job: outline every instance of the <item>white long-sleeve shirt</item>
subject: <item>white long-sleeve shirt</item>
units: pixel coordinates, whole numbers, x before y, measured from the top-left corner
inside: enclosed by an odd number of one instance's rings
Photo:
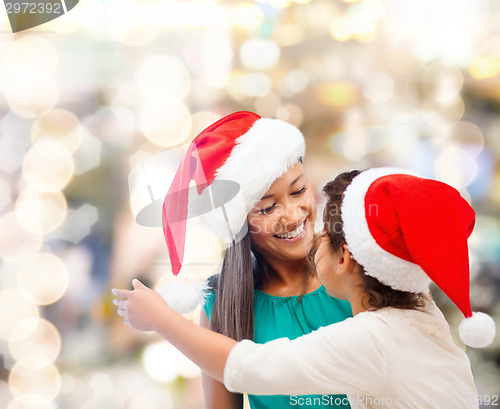
[[[478,409],[477,393],[467,355],[454,344],[447,322],[433,301],[428,301],[425,311],[388,308],[364,312],[342,322],[321,328],[314,332],[291,341],[284,337],[261,345],[245,340],[238,343],[230,353],[224,371],[224,382],[227,389],[234,392],[244,392],[260,395],[278,394],[289,395],[292,403],[295,395],[320,394],[347,394],[352,408],[379,408]]]

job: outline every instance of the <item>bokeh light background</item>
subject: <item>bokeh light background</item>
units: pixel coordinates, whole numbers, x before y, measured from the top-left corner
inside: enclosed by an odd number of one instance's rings
[[[386,165],[407,167],[456,186],[477,210],[477,227],[470,240],[473,309],[489,312],[500,326],[500,53],[500,3],[490,0],[280,0],[258,1],[82,0],[70,13],[41,27],[12,35],[3,4],[0,10],[0,293],[0,407],[10,409],[158,409],[203,407],[199,370],[156,335],[132,331],[116,316],[109,291],[111,287],[127,287],[134,276],[153,286],[171,279],[161,229],[141,226],[134,219],[142,208],[162,198],[185,146],[203,127],[234,110],[252,110],[263,116],[280,118],[299,126],[307,138],[306,168],[313,185],[318,188],[341,170]],[[219,270],[222,244],[193,221],[189,228],[184,281],[199,281]],[[500,336],[484,350],[468,350],[480,395],[500,395]],[[457,327],[461,317],[456,307],[434,287],[434,297],[446,315],[458,344]]]

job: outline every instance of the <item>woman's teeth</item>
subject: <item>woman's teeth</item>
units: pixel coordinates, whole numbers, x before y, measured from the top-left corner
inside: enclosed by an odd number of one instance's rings
[[[297,229],[293,230],[293,231],[282,234],[276,235],[276,237],[284,239],[289,239],[294,238],[301,234],[303,232],[305,225],[305,220]]]

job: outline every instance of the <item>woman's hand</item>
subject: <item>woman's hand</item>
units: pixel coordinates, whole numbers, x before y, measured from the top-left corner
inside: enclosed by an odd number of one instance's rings
[[[134,290],[113,289],[112,294],[122,298],[120,299],[114,299],[113,303],[118,306],[118,315],[124,318],[124,323],[135,329],[143,331],[154,331],[162,315],[162,311],[165,311],[169,309],[168,305],[159,293],[145,286],[139,280],[135,279],[132,282]]]

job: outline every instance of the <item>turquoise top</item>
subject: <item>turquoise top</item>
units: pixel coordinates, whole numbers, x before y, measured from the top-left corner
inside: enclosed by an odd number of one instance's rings
[[[317,290],[303,295],[302,300],[298,302],[299,296],[280,297],[267,294],[254,289],[255,329],[254,342],[263,343],[279,338],[286,337],[290,339],[294,339],[302,335],[307,334],[323,326],[338,322],[352,316],[351,308],[349,303],[329,296],[324,287],[320,286]],[[323,408],[349,408],[349,404],[341,404],[347,402],[346,395],[316,395],[286,396],[280,395],[266,396],[248,395],[251,408],[256,409]],[[216,296],[215,291],[210,291],[203,308],[210,319]]]

